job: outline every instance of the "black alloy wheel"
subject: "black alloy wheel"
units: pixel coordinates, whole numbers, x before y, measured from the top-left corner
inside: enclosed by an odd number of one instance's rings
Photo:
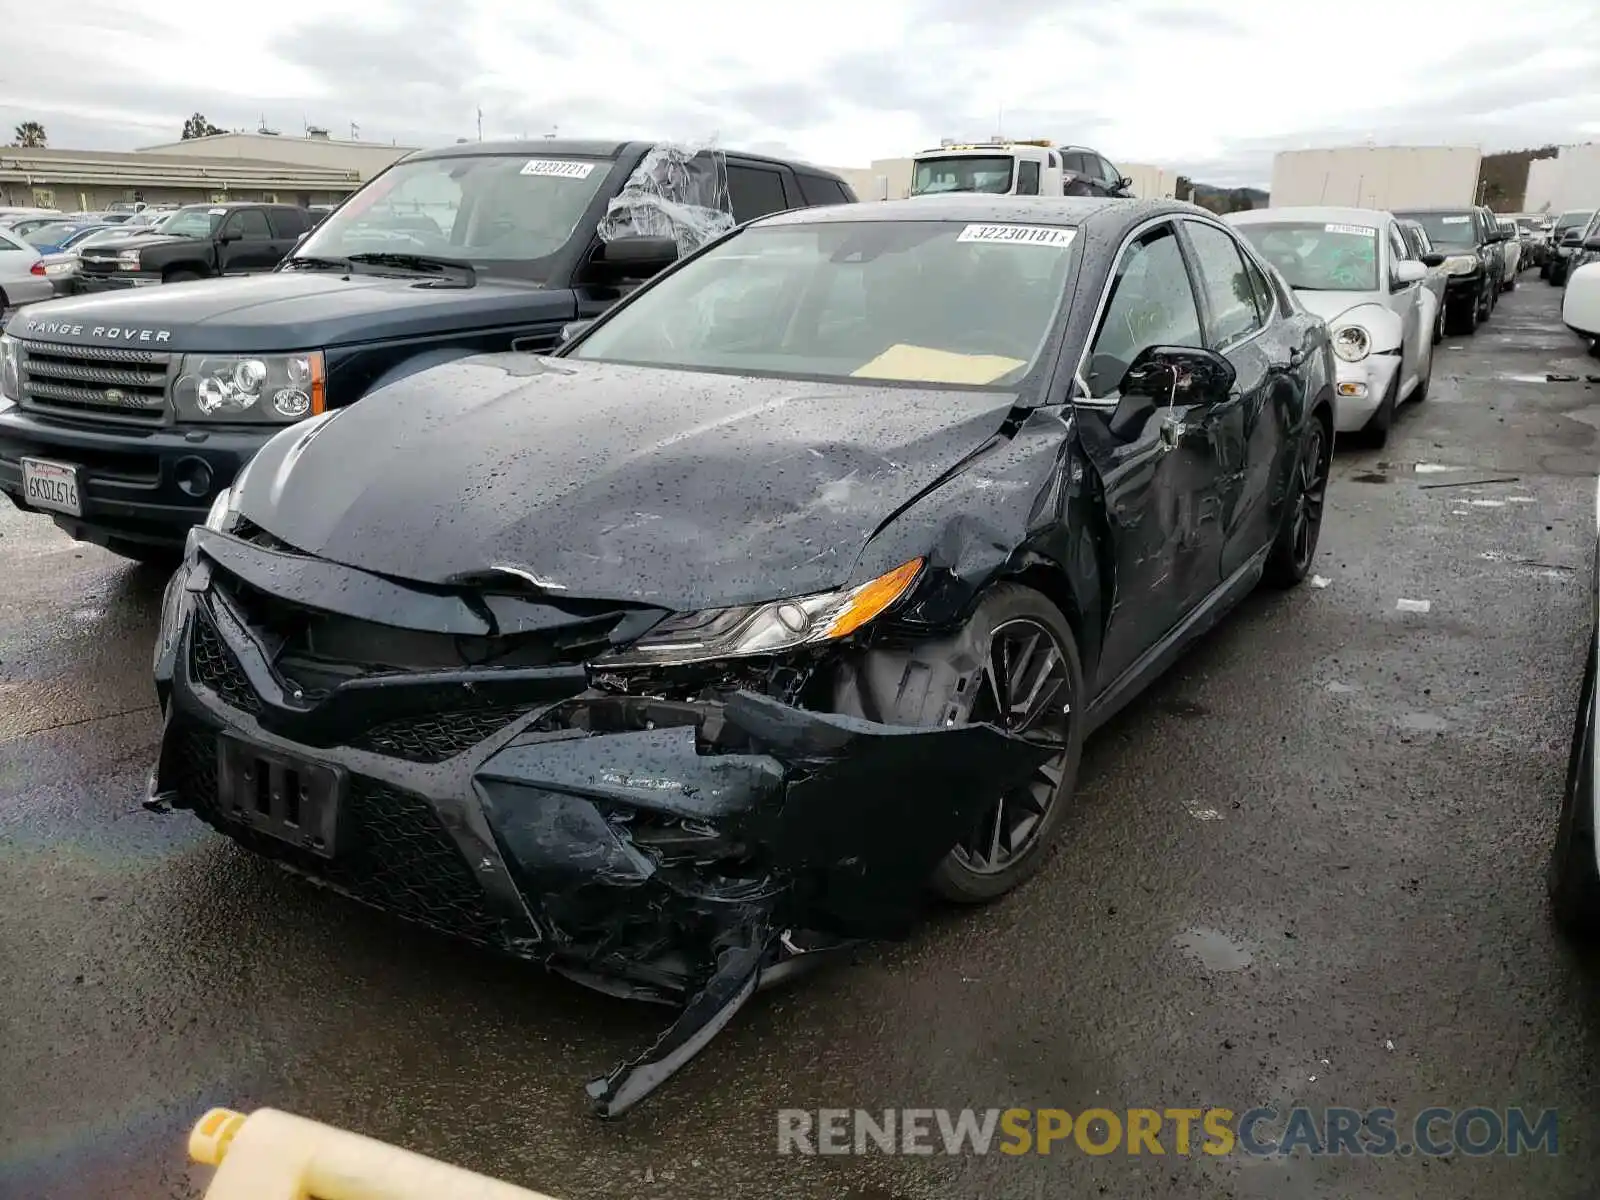
[[[988,723],[1013,734],[1060,748],[1026,783],[995,799],[934,873],[933,888],[942,898],[963,903],[980,903],[1006,893],[1038,869],[1067,808],[1081,754],[1082,669],[1071,629],[1054,605],[1034,590],[1010,583],[992,590],[972,618],[979,628],[988,627],[986,651],[962,723]]]
[[[1331,441],[1322,421],[1314,417],[1309,421],[1291,482],[1292,491],[1287,500],[1283,520],[1264,569],[1263,578],[1270,587],[1288,588],[1300,583],[1310,571],[1319,539],[1331,469]]]

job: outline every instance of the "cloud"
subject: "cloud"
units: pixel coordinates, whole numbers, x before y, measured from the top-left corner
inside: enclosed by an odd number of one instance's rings
[[[1467,143],[1497,149],[1592,138],[1600,105],[1600,33],[1589,0],[1522,0],[1510,30],[1503,5],[1459,0],[1447,9],[1382,0],[1342,0],[1336,10],[1308,0],[1074,0],[808,0],[798,16],[760,18],[734,0],[463,0],[446,8],[416,0],[276,0],[265,39],[251,9],[210,8],[202,21],[188,0],[80,0],[62,11],[39,5],[9,27],[0,81],[0,123],[41,120],[55,146],[118,149],[172,139],[196,109],[222,127],[252,129],[261,121],[290,134],[309,123],[375,140],[427,146],[476,136],[480,107],[485,137],[548,133],[710,139],[843,167],[906,154],[943,138],[1006,134],[1092,144],[1116,161],[1156,163],[1216,184],[1265,184],[1277,149],[1348,143]]]

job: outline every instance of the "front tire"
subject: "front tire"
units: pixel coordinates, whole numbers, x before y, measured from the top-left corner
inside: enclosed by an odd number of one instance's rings
[[[1042,594],[1021,584],[1007,583],[994,587],[980,602],[968,627],[981,635],[985,653],[962,722],[985,721],[1013,731],[1047,734],[1063,744],[1061,752],[1026,785],[988,805],[970,834],[940,863],[931,880],[932,891],[945,900],[962,904],[986,903],[1010,891],[1041,868],[1074,794],[1083,741],[1083,714],[1087,703],[1080,656],[1072,630],[1061,611]]]
[[[1332,437],[1320,418],[1314,414],[1308,423],[1296,462],[1293,493],[1288,499],[1279,532],[1268,557],[1263,574],[1263,582],[1274,588],[1287,589],[1300,583],[1309,573],[1319,539],[1332,454]]]
[[[1449,332],[1461,335],[1471,335],[1475,333],[1478,323],[1478,312],[1475,300],[1471,302],[1458,302],[1449,315]]]
[[[1589,941],[1600,935],[1600,878],[1596,869],[1593,817],[1593,758],[1595,747],[1590,733],[1596,686],[1596,643],[1592,639],[1579,701],[1569,759],[1569,766],[1547,878],[1551,912],[1557,924],[1570,935]]]

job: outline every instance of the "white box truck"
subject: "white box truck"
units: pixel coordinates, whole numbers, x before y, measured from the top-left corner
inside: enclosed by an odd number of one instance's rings
[[[1477,147],[1422,146],[1418,147],[1347,147],[1279,152],[1274,158],[1270,202],[1273,207],[1334,205],[1389,210],[1477,204],[1481,152]]]

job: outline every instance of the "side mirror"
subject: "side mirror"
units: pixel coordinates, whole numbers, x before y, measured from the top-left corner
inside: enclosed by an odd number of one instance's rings
[[[563,325],[559,332],[559,340],[558,344],[563,345],[573,340],[593,324],[593,319],[584,319],[570,322]]]
[[[1582,247],[1585,251],[1594,252],[1600,252],[1600,234],[1596,234],[1588,238],[1582,243]]]
[[[1424,266],[1428,268],[1435,268],[1443,265],[1445,261],[1445,255],[1438,253],[1429,253],[1422,256],[1421,261]]]
[[[1176,346],[1153,346],[1142,351],[1129,366],[1119,386],[1121,395],[1147,397],[1158,405],[1200,405],[1216,403],[1228,399],[1236,379],[1236,370],[1226,358],[1213,350]]]
[[[1425,278],[1427,268],[1421,262],[1413,260],[1402,260],[1393,263],[1391,271],[1392,286],[1397,289],[1419,282]]]
[[[1118,179],[1117,188],[1120,190],[1125,190],[1131,188],[1134,182],[1131,177],[1123,176]]]
[[[676,262],[679,256],[677,242],[672,238],[628,236],[601,243],[591,257],[591,265],[606,277],[624,279],[643,279],[652,277]]]
[[[241,236],[238,232],[234,231],[219,233],[217,241],[224,245],[240,240]]]

